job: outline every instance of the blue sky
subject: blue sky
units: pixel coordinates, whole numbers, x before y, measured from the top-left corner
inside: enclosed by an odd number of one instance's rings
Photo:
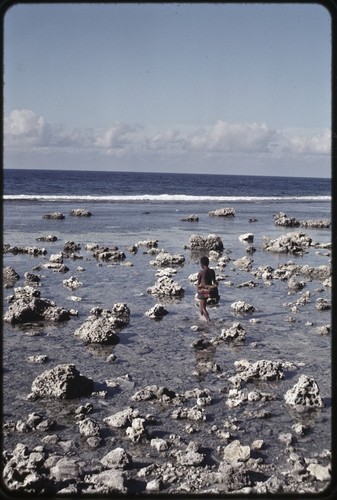
[[[4,168],[44,168],[100,170],[160,171],[261,175],[285,175],[329,177],[331,172],[331,20],[329,12],[320,4],[262,4],[191,3],[22,4],[18,3],[9,8],[4,17]]]

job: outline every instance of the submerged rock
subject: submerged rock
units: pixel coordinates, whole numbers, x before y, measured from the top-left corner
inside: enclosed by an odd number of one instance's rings
[[[4,315],[4,321],[12,324],[25,323],[44,321],[61,322],[69,320],[73,312],[59,307],[53,302],[40,296],[41,295],[40,291],[35,288],[27,285],[26,287],[14,289],[14,294],[7,299],[10,304],[8,310]]]
[[[53,368],[45,371],[37,377],[32,384],[32,394],[39,397],[54,397],[64,399],[70,399],[90,394],[93,389],[93,381],[90,379],[80,374],[80,373],[73,364],[60,364]]]
[[[183,255],[179,254],[172,255],[167,252],[160,252],[156,257],[155,261],[150,261],[150,264],[154,266],[163,267],[175,266],[184,264],[185,260],[185,258]]]
[[[246,333],[245,330],[239,322],[234,322],[230,328],[221,330],[221,338],[228,340],[232,340],[234,339],[242,341],[244,341],[246,337]]]
[[[209,216],[228,217],[234,217],[235,215],[235,209],[233,208],[220,208],[209,212]]]
[[[281,212],[275,215],[274,214],[274,219],[275,225],[279,226],[288,227],[298,227],[300,226],[300,222],[296,219],[293,217],[288,217],[285,213]]]
[[[292,232],[281,236],[275,240],[271,240],[266,237],[263,245],[263,249],[267,251],[277,253],[281,253],[302,254],[307,251],[308,247],[311,245],[312,239],[302,232]]]
[[[46,213],[43,217],[44,219],[48,219],[59,220],[65,219],[65,216],[60,212],[52,212],[47,214]]]
[[[297,383],[291,389],[287,391],[284,397],[286,404],[296,407],[305,407],[309,408],[316,407],[323,407],[324,405],[323,401],[321,397],[319,387],[314,379],[305,375],[301,375]]]
[[[167,276],[161,276],[157,281],[154,286],[147,289],[147,292],[156,296],[172,296],[176,297],[176,296],[180,297],[184,295],[184,291],[183,287],[176,282],[171,278]]]
[[[53,235],[47,235],[45,236],[37,237],[36,239],[37,241],[46,242],[53,242],[57,241],[57,236]]]
[[[15,271],[13,267],[9,266],[4,268],[3,269],[3,282],[5,287],[8,288],[13,287],[18,280],[20,279],[20,275]]]
[[[87,210],[82,208],[77,208],[79,209],[75,209],[71,210],[70,214],[71,216],[84,217],[89,217],[93,214],[91,212]]]
[[[155,304],[152,308],[148,310],[145,314],[152,319],[160,319],[164,317],[168,312],[164,307],[163,305],[159,304]]]
[[[109,344],[118,342],[118,334],[121,328],[126,326],[129,322],[130,316],[130,311],[126,304],[120,303],[114,305],[112,311],[103,309],[98,307],[92,309],[89,316],[81,326],[75,331],[74,335],[80,338],[87,343],[94,343]]]
[[[247,359],[243,359],[234,363],[236,369],[238,373],[234,376],[229,378],[230,382],[231,382],[236,386],[240,386],[241,382],[249,382],[260,379],[269,381],[280,380],[284,378],[282,363],[277,361],[261,360],[251,363]]]
[[[254,237],[253,233],[246,233],[239,236],[239,241],[243,242],[252,243],[253,243],[254,239]]]
[[[140,414],[138,410],[129,407],[116,413],[110,416],[103,419],[103,420],[109,427],[114,428],[125,428],[131,425],[133,419],[138,418]]]
[[[105,455],[100,461],[105,468],[110,469],[117,469],[122,470],[131,468],[133,464],[131,456],[126,452],[124,448],[119,447],[112,450]]]
[[[255,307],[243,301],[238,301],[231,304],[231,308],[234,314],[237,315],[243,315],[250,314],[256,311]]]
[[[181,221],[193,222],[197,222],[199,221],[199,217],[197,215],[193,214],[189,216],[187,216],[181,219]]]
[[[63,285],[72,290],[74,290],[81,286],[82,286],[82,282],[79,281],[77,277],[73,276],[66,280],[63,280]]]
[[[188,245],[191,250],[200,251],[209,251],[213,250],[222,252],[224,247],[222,240],[219,236],[212,234],[207,235],[209,236],[192,235],[189,239],[189,245]]]

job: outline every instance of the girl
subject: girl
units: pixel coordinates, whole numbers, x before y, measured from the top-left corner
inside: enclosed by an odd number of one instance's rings
[[[217,285],[218,285],[215,274],[215,271],[209,267],[209,261],[208,257],[204,256],[200,260],[201,269],[198,274],[198,288],[197,297],[199,301],[200,311],[201,316],[205,317],[207,322],[210,323],[210,320],[208,312],[206,308],[208,298],[219,298]]]

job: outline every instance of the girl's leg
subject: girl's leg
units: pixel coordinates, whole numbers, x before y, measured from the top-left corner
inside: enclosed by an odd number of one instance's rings
[[[202,317],[204,314],[204,308],[205,308],[204,304],[205,300],[203,299],[199,299],[199,310]]]
[[[201,316],[204,316],[209,324],[210,320],[208,312],[206,308],[207,300],[205,299],[201,299],[200,302],[200,310]]]

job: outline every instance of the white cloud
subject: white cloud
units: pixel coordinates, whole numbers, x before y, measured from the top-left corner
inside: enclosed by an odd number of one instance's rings
[[[110,128],[101,134],[97,136],[95,141],[95,145],[101,148],[111,149],[124,147],[132,142],[132,134],[138,130],[141,126],[127,124],[118,122],[115,122]]]
[[[182,140],[180,137],[180,133],[176,128],[171,128],[166,131],[158,133],[145,139],[145,143],[147,148],[151,150],[166,150],[174,147],[175,148],[181,144]]]
[[[154,168],[159,171],[175,168],[176,170],[203,171],[210,169],[222,172],[238,172],[238,168],[256,173],[264,171],[268,174],[274,168],[286,175],[284,164],[291,174],[296,164],[298,173],[300,168],[305,172],[306,165],[311,169],[317,168],[318,154],[320,165],[327,169],[329,165],[331,148],[331,134],[329,129],[320,130],[290,129],[277,130],[262,123],[231,123],[219,120],[212,126],[194,130],[174,127],[165,129],[146,128],[138,124],[129,124],[116,121],[109,127],[103,130],[87,129],[79,127],[69,130],[62,125],[51,124],[42,116],[37,115],[33,110],[22,109],[12,111],[9,116],[4,117],[4,149],[6,165],[15,166],[43,163],[53,164],[59,158],[59,164],[66,164],[68,159],[73,166],[77,163],[80,169],[85,163],[88,169],[92,165],[106,165],[106,168],[116,168],[134,169],[136,164],[140,168]]]
[[[303,132],[293,131],[288,138],[285,145],[283,149],[284,152],[288,152],[293,154],[310,155],[326,155],[331,153],[331,132],[328,128],[322,131],[317,133],[312,133],[309,131],[301,131]]]
[[[276,130],[268,127],[264,124],[250,123],[230,123],[219,120],[211,129],[199,129],[187,138],[184,145],[185,149],[189,150],[193,150],[213,152],[270,152],[273,142],[278,139]]]
[[[50,144],[52,136],[52,128],[41,115],[40,117],[30,110],[23,109],[21,110],[14,110],[10,113],[9,117],[5,117],[4,124],[4,128],[5,136],[9,142],[26,145],[41,146]]]

